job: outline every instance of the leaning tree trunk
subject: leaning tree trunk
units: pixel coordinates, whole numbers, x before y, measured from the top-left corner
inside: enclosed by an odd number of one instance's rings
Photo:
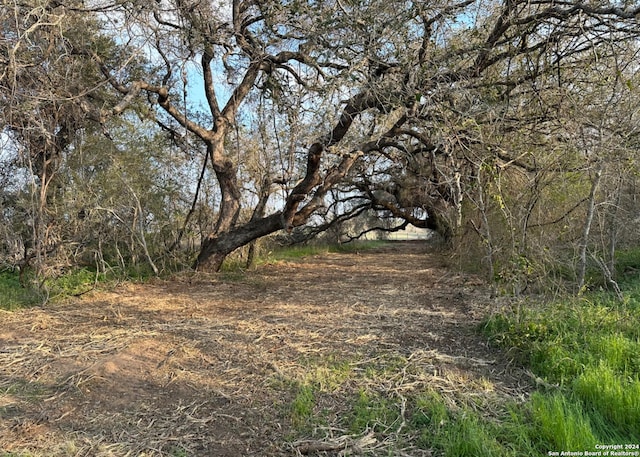
[[[252,241],[275,232],[283,228],[283,216],[280,212],[252,221],[222,233],[210,235],[203,244],[194,266],[195,270],[202,271],[214,272],[219,271],[225,258],[232,252],[240,247],[244,246]]]

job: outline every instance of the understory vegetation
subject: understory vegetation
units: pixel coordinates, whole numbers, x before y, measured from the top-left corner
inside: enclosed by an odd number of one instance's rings
[[[21,277],[19,271],[6,270],[0,273],[0,309],[11,310],[45,303],[51,300],[59,300],[82,295],[98,288],[107,288],[123,281],[144,281],[153,276],[153,272],[144,268],[133,268],[125,270],[113,270],[102,272],[90,267],[74,268],[53,277],[41,279],[37,282],[31,273]]]
[[[28,274],[21,276],[19,270],[6,269],[0,272],[0,309],[11,310],[43,303],[50,300],[58,300],[82,295],[98,288],[108,288],[122,281],[133,282],[145,281],[158,276],[147,266],[143,264],[124,268],[110,268],[106,270],[99,270],[93,267],[72,268],[55,276],[37,282],[33,276]],[[280,246],[274,243],[260,242],[255,258],[248,264],[246,250],[240,251],[228,259],[222,270],[222,275],[227,279],[240,276],[248,269],[261,265],[282,261],[293,260],[308,256],[324,254],[330,252],[358,252],[382,246],[387,242],[383,240],[370,240],[339,244],[331,244],[320,242],[289,246]],[[173,267],[169,266],[162,271],[161,277],[170,277],[175,274],[180,274],[182,270],[180,264]]]

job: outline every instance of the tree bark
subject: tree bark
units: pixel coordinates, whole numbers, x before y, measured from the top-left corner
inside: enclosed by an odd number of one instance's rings
[[[217,272],[228,254],[254,240],[278,231],[284,227],[284,221],[282,213],[278,212],[263,218],[251,221],[241,226],[236,227],[229,231],[210,235],[204,242],[194,265],[194,269],[198,271]]]
[[[580,245],[579,246],[578,275],[577,282],[578,294],[582,294],[585,284],[587,257],[587,250],[590,231],[596,208],[596,195],[602,174],[602,165],[599,165],[592,182],[592,184],[588,201],[588,207],[586,219],[583,227],[583,231]]]

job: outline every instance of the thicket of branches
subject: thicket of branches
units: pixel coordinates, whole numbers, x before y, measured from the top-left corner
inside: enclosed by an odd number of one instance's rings
[[[326,231],[349,238],[378,225],[389,231],[409,225],[435,230],[446,242],[486,269],[489,278],[506,282],[517,294],[536,282],[557,278],[583,288],[593,265],[614,285],[615,249],[637,245],[638,49],[640,6],[637,2],[444,0],[435,2],[331,0],[327,1],[228,0],[217,2],[180,0],[64,2],[35,0],[4,3],[0,19],[1,219],[2,265],[50,274],[65,268],[90,264],[104,270],[143,264],[155,272],[177,264],[215,272],[229,254],[277,232],[304,239]]]

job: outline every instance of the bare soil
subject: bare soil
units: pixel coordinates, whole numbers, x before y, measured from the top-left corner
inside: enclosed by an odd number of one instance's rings
[[[335,253],[261,266],[254,271],[207,276],[194,274],[143,284],[127,284],[108,292],[98,292],[61,303],[14,312],[0,312],[0,452],[40,456],[166,456],[276,456],[301,455],[300,433],[292,423],[290,409],[295,382],[305,378],[315,361],[330,359],[348,364],[355,374],[364,364],[395,359],[405,361],[404,367],[390,367],[387,387],[397,393],[432,386],[451,396],[474,395],[485,400],[523,397],[529,388],[523,373],[509,366],[506,356],[489,346],[477,330],[478,322],[496,306],[480,279],[450,270],[443,256],[432,252],[424,242],[395,242],[376,249],[353,253]],[[356,391],[365,378],[353,375],[339,389]],[[340,424],[341,405],[323,405],[334,412],[333,423]]]

